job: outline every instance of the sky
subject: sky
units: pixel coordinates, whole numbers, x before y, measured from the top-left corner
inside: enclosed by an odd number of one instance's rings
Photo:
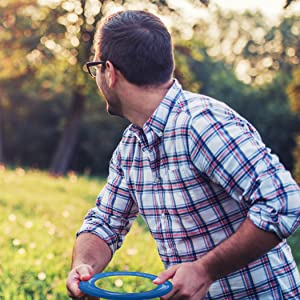
[[[300,15],[300,0],[294,0],[287,9],[282,8],[286,5],[286,0],[210,0],[209,8],[205,8],[204,5],[199,5],[200,9],[195,9],[190,0],[167,0],[168,3],[173,9],[181,11],[181,15],[191,24],[196,23],[199,18],[209,18],[210,10],[216,5],[220,6],[223,10],[235,10],[241,12],[246,10],[261,11],[266,17],[269,21],[269,25],[272,26],[278,25],[280,22],[281,16]],[[183,37],[187,39],[191,38],[193,33],[191,28],[185,28],[183,32]],[[168,17],[164,16],[160,16],[167,26],[171,26],[173,21],[168,19]]]
[[[244,1],[238,0],[209,0],[213,3],[216,3],[222,7],[227,8],[234,9],[240,11],[247,9],[254,10],[261,10],[271,21],[275,21],[281,14],[300,14],[300,0],[292,2],[288,8],[284,10],[283,8],[287,0],[242,0]]]
[[[187,19],[194,20],[198,18],[202,14],[205,16],[208,11],[216,4],[221,7],[225,9],[238,10],[236,11],[253,10],[255,11],[260,10],[270,21],[270,25],[275,25],[279,22],[279,18],[282,14],[288,16],[292,14],[295,15],[295,14],[300,15],[300,0],[296,0],[290,4],[290,5],[287,9],[283,9],[286,3],[286,0],[210,0],[210,4],[208,9],[205,9],[203,5],[201,11],[195,9],[189,2],[189,0],[168,0],[168,3],[176,9],[180,9],[183,14]]]

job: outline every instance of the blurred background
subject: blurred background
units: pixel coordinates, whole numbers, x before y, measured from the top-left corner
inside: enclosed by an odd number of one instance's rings
[[[112,153],[128,123],[120,118],[109,116],[95,82],[85,70],[84,64],[93,58],[93,36],[98,22],[105,16],[116,11],[126,9],[144,9],[159,15],[172,33],[175,50],[176,68],[174,76],[178,78],[186,89],[211,96],[227,103],[257,127],[265,142],[300,183],[300,68],[299,64],[300,46],[300,0],[119,0],[0,0],[0,223],[0,300],[68,299],[65,284],[71,261],[72,249],[76,234],[88,209],[93,206],[97,195],[104,183]],[[154,242],[141,218],[137,218],[123,246],[117,253],[107,270],[112,271],[130,270],[159,274],[163,269]],[[288,240],[300,268],[300,229]],[[114,281],[106,284],[104,288],[132,291],[137,284],[131,281],[127,290],[122,279],[118,278]]]
[[[184,88],[214,97],[229,104],[258,128],[266,144],[278,154],[285,165],[299,178],[300,158],[299,85],[300,77],[299,62],[300,4],[297,0],[291,1],[279,0],[259,1],[211,0],[208,6],[208,0],[147,0],[0,0],[0,162],[4,165],[43,169],[57,175],[65,174],[69,169],[81,173],[102,175],[107,173],[107,166],[113,150],[117,144],[124,128],[128,125],[125,120],[107,115],[104,102],[97,90],[96,84],[88,75],[83,66],[93,55],[93,35],[98,22],[106,15],[121,9],[145,9],[159,15],[173,34],[176,62],[175,76],[183,83]]]

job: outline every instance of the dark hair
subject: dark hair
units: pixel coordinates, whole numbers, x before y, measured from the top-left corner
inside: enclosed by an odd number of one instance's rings
[[[139,86],[158,85],[167,82],[171,77],[174,70],[174,63],[171,36],[164,24],[159,18],[152,14],[144,11],[128,10],[129,11],[119,12],[114,14],[105,19],[98,31],[96,37],[96,52],[99,56],[101,60],[109,60],[118,69],[128,81]]]

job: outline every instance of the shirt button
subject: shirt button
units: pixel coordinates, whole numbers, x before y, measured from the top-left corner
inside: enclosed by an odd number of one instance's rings
[[[156,133],[158,134],[157,135],[160,137],[161,137],[163,133],[160,131]]]
[[[154,182],[155,184],[160,183],[161,179],[161,177],[156,177],[154,180]]]

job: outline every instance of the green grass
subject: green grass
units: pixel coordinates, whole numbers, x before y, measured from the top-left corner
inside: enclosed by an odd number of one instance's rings
[[[93,206],[97,195],[104,183],[103,179],[79,177],[74,174],[61,178],[54,178],[42,172],[35,170],[26,171],[20,168],[13,170],[6,170],[0,167],[0,227],[1,231],[0,240],[0,300],[61,299],[69,299],[66,293],[65,283],[71,260],[71,253],[76,234],[88,209]],[[155,243],[139,219],[133,226],[123,245],[122,249],[118,251],[106,271],[119,271],[123,270],[145,272],[157,274],[164,270],[157,253]],[[108,279],[102,282],[104,288],[116,291],[125,291],[132,292],[135,286],[139,288],[152,288],[151,282],[139,281],[134,277],[130,279],[120,278]],[[300,232],[298,231],[290,240],[294,255],[300,265],[300,252],[295,250],[300,248]]]
[[[65,284],[71,261],[71,253],[76,234],[88,209],[94,205],[96,197],[105,181],[81,177],[71,174],[63,178],[53,178],[44,173],[34,170],[25,171],[21,168],[14,170],[0,170],[0,226],[1,230],[0,243],[0,299],[6,300],[16,299],[20,300],[39,299],[69,299],[66,293]],[[147,231],[141,226],[135,223],[121,250],[117,251],[116,255],[107,270],[112,271],[128,270],[133,271],[148,272],[156,274],[162,271],[163,267],[158,257],[155,244]],[[126,288],[126,283],[120,289]],[[116,285],[121,285],[119,280]],[[108,288],[111,283],[107,283]]]

